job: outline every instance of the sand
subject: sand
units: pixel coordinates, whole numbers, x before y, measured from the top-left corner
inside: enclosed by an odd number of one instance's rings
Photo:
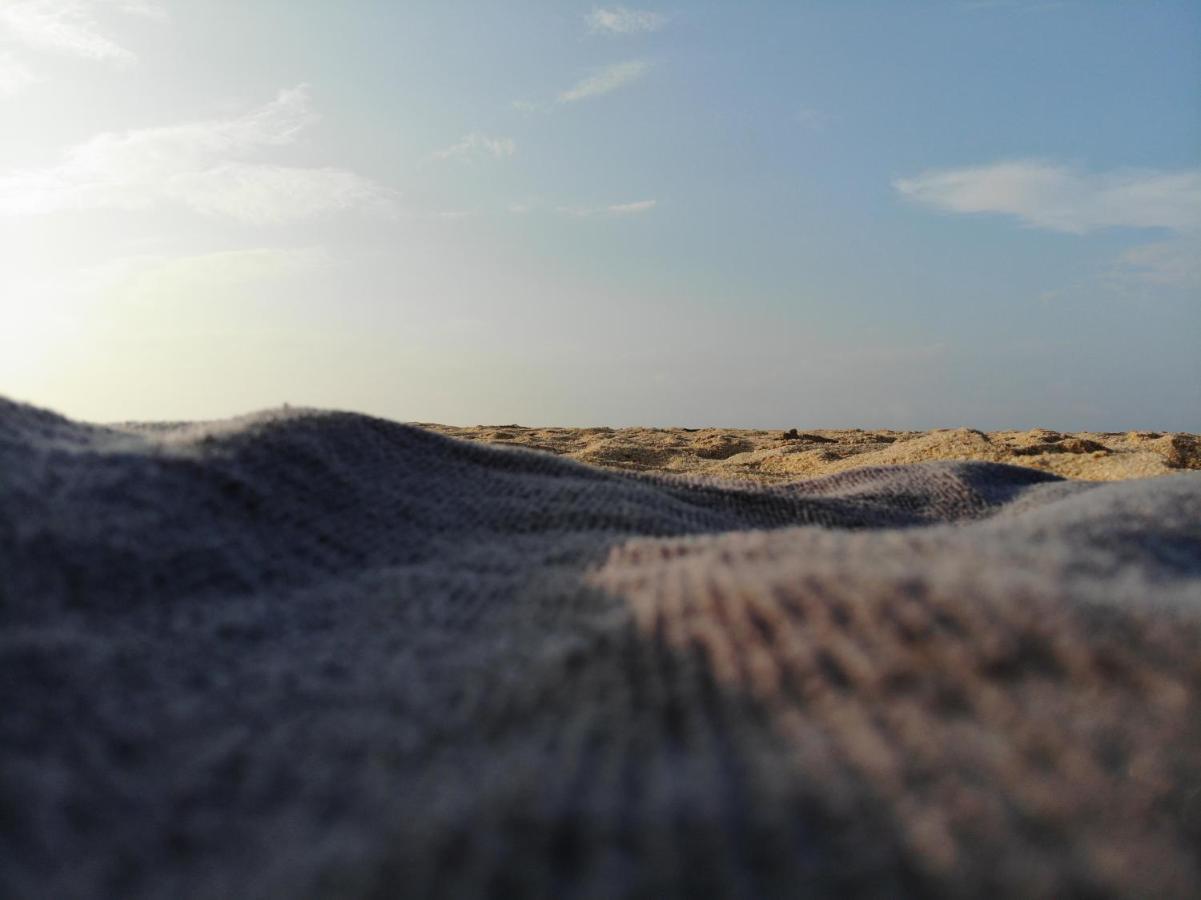
[[[864,466],[889,465],[940,460],[976,460],[1021,465],[1073,479],[1106,481],[1158,476],[1201,467],[1201,437],[1195,434],[1136,431],[1124,432],[1060,432],[1044,429],[986,432],[965,428],[924,431],[795,429],[773,430],[654,428],[534,428],[514,425],[461,427],[422,423],[423,427],[459,438],[547,451],[596,465],[626,470],[700,474],[768,482],[830,474]]]

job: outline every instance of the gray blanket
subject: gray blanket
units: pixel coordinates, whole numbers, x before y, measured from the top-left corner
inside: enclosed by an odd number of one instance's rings
[[[1201,892],[1201,473],[1117,483],[1066,482],[1032,470],[984,463],[942,463],[867,469],[767,488],[605,471],[537,452],[472,444],[364,416],[289,410],[220,423],[95,428],[0,399],[0,896],[36,898],[877,896],[1185,896]]]

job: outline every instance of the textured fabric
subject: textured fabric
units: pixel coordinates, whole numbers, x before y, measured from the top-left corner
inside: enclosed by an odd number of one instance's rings
[[[767,488],[605,471],[533,451],[471,444],[360,415],[284,411],[221,423],[100,429],[0,400],[0,897],[867,896],[1190,896],[1201,888],[1201,473],[1106,484],[1063,481],[1036,471],[987,463],[939,463],[867,469]]]

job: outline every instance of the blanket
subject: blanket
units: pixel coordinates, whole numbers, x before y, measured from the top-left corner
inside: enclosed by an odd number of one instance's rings
[[[1112,483],[1078,482],[996,463],[942,462],[857,469],[811,480],[759,485],[606,470],[536,451],[477,444],[362,415],[289,409],[220,422],[97,427],[0,399],[0,896],[18,898],[1046,896],[1196,896],[1201,890],[1201,472]]]

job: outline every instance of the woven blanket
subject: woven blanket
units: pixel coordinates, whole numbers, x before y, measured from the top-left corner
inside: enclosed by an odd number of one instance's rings
[[[609,471],[534,451],[474,444],[363,415],[286,410],[217,423],[97,427],[0,400],[0,897],[17,898],[1056,896],[1195,896],[1201,892],[1201,472],[1114,483],[1071,482],[1018,466],[946,462],[863,469],[765,487]]]

